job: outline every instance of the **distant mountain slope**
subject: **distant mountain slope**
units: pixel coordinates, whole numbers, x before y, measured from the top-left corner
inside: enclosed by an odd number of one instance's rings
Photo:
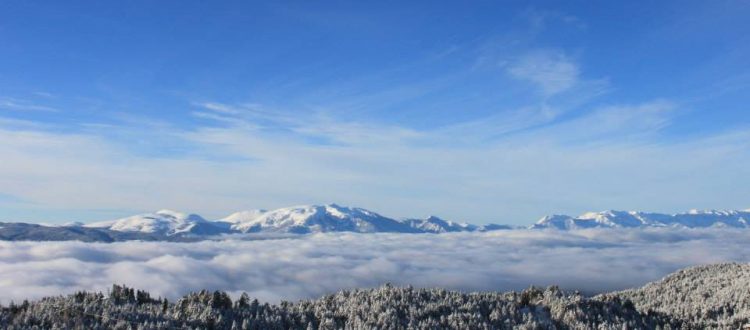
[[[126,240],[191,240],[208,238],[224,234],[267,233],[279,233],[302,234],[331,232],[386,233],[440,233],[464,231],[485,231],[507,229],[512,227],[492,224],[481,226],[453,222],[434,217],[425,219],[395,220],[361,208],[344,207],[334,204],[289,207],[269,211],[263,210],[254,210],[237,212],[218,220],[210,221],[198,215],[166,210],[132,216],[119,219],[88,224],[73,223],[61,226],[9,223],[4,227],[0,225],[0,240],[72,240],[108,242]]]
[[[456,222],[442,219],[436,216],[431,216],[425,219],[407,219],[402,221],[418,231],[429,233],[469,232],[481,232],[499,230],[506,230],[515,229],[512,226],[495,224],[475,225],[463,222]]]
[[[90,228],[79,226],[47,226],[35,224],[21,223],[0,223],[0,240],[13,241],[70,241],[74,240],[88,242],[110,242],[132,240],[152,241],[163,240],[177,240],[176,238],[172,238],[159,235],[137,232],[125,232],[115,231],[104,228]]]
[[[431,216],[425,219],[408,219],[403,222],[407,223],[412,228],[420,231],[434,233],[456,232],[475,231],[479,228],[477,226],[465,223],[457,223],[452,221],[444,220],[435,216]]]
[[[632,301],[640,312],[654,311],[670,315],[692,325],[696,329],[712,328],[729,329],[741,329],[750,323],[750,264],[727,263],[715,265],[701,266],[684,269],[669,275],[659,281],[647,284],[641,288],[602,295],[601,297],[608,297],[615,296]]]
[[[105,228],[113,231],[122,232],[137,232],[165,236],[184,235],[214,235],[228,232],[228,229],[224,226],[215,222],[210,222],[195,214],[189,214],[168,210],[161,210],[154,213],[142,214],[115,220],[89,224],[83,226],[89,228]]]
[[[228,223],[234,225],[238,225],[243,223],[247,223],[253,221],[269,211],[259,209],[257,210],[251,210],[235,212],[224,218],[217,220],[219,222],[223,222]]]
[[[344,231],[365,233],[384,232],[414,233],[420,231],[414,229],[405,223],[382,216],[374,212],[359,208],[344,207],[334,204],[316,205],[289,207],[256,214],[252,213],[246,215],[246,219],[233,223],[231,228],[242,233],[263,232],[306,233],[333,232],[340,232]]]
[[[503,230],[520,229],[520,227],[516,227],[508,225],[496,224],[488,224],[484,225],[478,226],[476,231],[483,232],[494,231],[499,230]]]
[[[496,224],[476,225],[446,220],[433,216],[423,219],[396,220],[362,208],[340,206],[336,204],[308,205],[283,208],[273,210],[254,210],[237,212],[221,219],[210,221],[198,215],[166,210],[132,216],[119,219],[88,224],[73,223],[61,226],[15,223],[7,222],[0,226],[0,240],[71,240],[94,241],[145,240],[188,240],[203,239],[225,234],[266,233],[281,233],[300,234],[334,232],[376,233],[380,232],[399,233],[428,233],[477,232],[518,229],[523,228]],[[596,228],[637,228],[660,227],[709,228],[750,228],[750,210],[727,210],[691,211],[675,215],[632,211],[611,211],[589,212],[579,216],[557,215],[546,216],[526,229],[546,229],[569,230]]]
[[[750,227],[750,211],[720,210],[711,210],[705,211],[691,210],[690,212],[671,215],[657,213],[614,211],[591,212],[575,217],[564,215],[553,215],[544,217],[529,228],[535,229],[550,228],[565,230],[592,228],[622,228],[645,227],[684,227],[691,228],[722,227],[745,228]]]

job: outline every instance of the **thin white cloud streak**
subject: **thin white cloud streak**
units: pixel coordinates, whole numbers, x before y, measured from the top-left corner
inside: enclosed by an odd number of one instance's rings
[[[521,104],[514,110],[497,111],[495,115],[457,124],[462,125],[494,126],[503,129],[507,132],[516,132],[542,125],[550,125],[571,112],[582,112],[591,101],[609,92],[611,88],[609,80],[605,77],[590,77],[583,74],[581,64],[572,56],[562,49],[548,48],[525,48],[516,46],[505,46],[516,44],[512,37],[511,40],[493,41],[487,42],[480,50],[479,60],[476,65],[476,69],[487,70],[499,70],[498,74],[510,79],[500,94],[513,95],[518,99],[532,96],[525,104]],[[487,130],[475,130],[476,134],[481,134]],[[504,103],[513,102],[513,98],[508,98]]]
[[[17,196],[39,207],[87,210],[91,208],[145,211],[168,208],[200,213],[209,217],[219,217],[240,209],[281,207],[295,204],[332,202],[369,208],[395,218],[436,214],[458,220],[527,224],[547,213],[578,213],[589,210],[617,208],[671,212],[694,208],[747,208],[745,197],[750,195],[750,187],[736,182],[750,176],[750,169],[741,165],[750,162],[750,139],[747,131],[730,132],[710,137],[662,144],[654,136],[668,123],[676,105],[663,100],[641,104],[602,108],[584,116],[487,141],[486,136],[493,136],[493,120],[480,127],[469,125],[431,131],[417,131],[393,126],[341,122],[325,117],[284,118],[280,131],[255,125],[251,118],[221,115],[233,121],[189,130],[166,126],[140,132],[131,128],[106,127],[72,135],[31,128],[0,129],[0,183],[5,194]],[[123,129],[129,141],[143,140],[158,144],[168,140],[193,151],[178,156],[139,154],[137,149],[111,141],[105,135]],[[62,221],[81,219],[4,219]]]
[[[546,141],[562,145],[590,146],[592,144],[615,143],[648,144],[658,138],[657,134],[671,123],[672,118],[679,105],[667,100],[654,100],[640,104],[609,106],[599,108],[585,114],[553,125],[540,130],[534,130],[522,132],[515,138],[519,140]]]
[[[538,186],[553,181],[545,177],[572,171],[564,164],[594,154],[599,158],[620,150],[577,150],[568,154],[569,147],[548,141],[557,137],[571,138],[571,133],[534,129],[538,137],[509,137],[505,135],[553,123],[560,115],[602,92],[604,84],[581,77],[577,64],[562,51],[530,51],[513,47],[483,54],[494,61],[489,71],[507,79],[496,63],[508,49],[521,76],[533,83],[518,90],[535,94],[536,84],[555,93],[555,105],[531,105],[516,111],[496,111],[494,115],[427,130],[363,121],[344,121],[338,115],[361,112],[356,108],[388,105],[453,86],[469,73],[459,69],[451,75],[406,82],[398,77],[406,76],[417,63],[400,66],[389,72],[311,89],[318,96],[305,101],[332,112],[295,110],[293,114],[255,104],[228,104],[207,101],[193,102],[195,121],[204,126],[193,128],[175,127],[146,118],[133,118],[121,113],[120,125],[82,125],[86,131],[68,134],[42,129],[9,127],[0,121],[0,184],[4,192],[33,202],[36,208],[86,210],[91,208],[142,211],[169,208],[201,213],[209,217],[219,217],[239,209],[280,207],[297,204],[335,202],[366,207],[394,217],[412,217],[434,214],[476,222],[526,223],[550,211],[576,213],[578,205],[565,204],[558,187],[537,191]],[[15,218],[9,220],[64,222],[83,219]],[[577,188],[577,177],[555,179],[570,187]],[[503,218],[487,210],[489,205],[503,210]],[[600,207],[601,203],[586,199],[587,207]],[[550,206],[550,200],[561,200],[552,210],[540,206]],[[551,74],[551,83],[544,82],[544,71]],[[559,170],[550,168],[548,162],[560,163]],[[177,154],[169,154],[172,149],[185,150]],[[543,13],[555,20],[557,14]],[[441,56],[426,61],[437,63]],[[382,86],[379,91],[365,86]],[[694,206],[678,205],[679,210]]]
[[[593,293],[639,286],[685,266],[728,261],[750,262],[750,231],[713,229],[693,230],[667,229],[631,230],[594,230],[570,232],[520,230],[485,233],[439,234],[325,234],[299,237],[295,239],[206,241],[196,243],[128,242],[109,244],[73,242],[0,242],[0,302],[73,292],[77,290],[105,290],[113,283],[121,283],[148,290],[155,294],[174,298],[189,291],[203,289],[220,289],[235,293],[245,291],[263,300],[272,301],[310,298],[348,288],[377,286],[386,282],[423,287],[442,287],[464,290],[517,290],[533,285],[560,285],[565,288]]]
[[[529,22],[534,31],[540,32],[546,29],[550,23],[562,23],[566,25],[571,25],[581,30],[587,29],[587,24],[578,17],[563,12],[546,10],[539,10],[531,7],[530,9],[522,13],[520,17],[525,17]]]
[[[54,108],[46,106],[31,103],[27,101],[4,97],[0,97],[0,109],[4,110],[21,111],[33,111],[52,112],[56,112],[59,110]]]
[[[520,79],[529,81],[539,86],[545,95],[552,95],[567,91],[579,83],[580,77],[580,70],[577,64],[561,52],[543,51],[539,50],[525,54],[509,64],[506,69],[513,76]]]

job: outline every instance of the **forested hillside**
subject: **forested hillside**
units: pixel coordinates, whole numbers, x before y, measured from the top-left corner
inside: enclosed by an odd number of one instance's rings
[[[152,296],[146,292],[115,285],[106,293],[79,292],[68,296],[50,297],[34,302],[15,303],[0,309],[0,327],[10,329],[293,329],[436,329],[440,328],[463,329],[739,329],[750,321],[748,281],[750,277],[750,264],[721,264],[686,269],[638,289],[601,295],[589,298],[576,293],[566,293],[553,286],[545,289],[530,288],[521,292],[495,293],[464,293],[439,289],[400,288],[387,285],[372,289],[344,291],[315,300],[285,302],[275,305],[260,303],[244,294],[234,301],[225,293],[203,291],[186,295],[174,302]]]
[[[148,293],[114,285],[109,294],[80,292],[66,297],[45,298],[39,302],[14,304],[0,311],[0,327],[11,329],[162,329],[186,328],[195,329],[429,329],[443,328],[464,329],[581,329],[674,328],[680,323],[658,313],[642,314],[637,312],[632,305],[615,297],[598,300],[585,298],[576,294],[566,294],[554,287],[543,290],[532,288],[519,293],[474,293],[468,294],[438,289],[399,288],[387,286],[366,290],[344,291],[315,300],[292,303],[284,302],[278,305],[261,304],[245,295],[233,302],[226,293],[204,291],[187,295],[173,303],[163,299],[151,297]]]
[[[723,264],[693,267],[681,270],[670,275],[659,281],[651,283],[637,289],[603,295],[599,298],[616,296],[625,299],[631,300],[640,311],[655,311],[671,315],[699,328],[739,329],[750,323],[750,264],[727,263]]]

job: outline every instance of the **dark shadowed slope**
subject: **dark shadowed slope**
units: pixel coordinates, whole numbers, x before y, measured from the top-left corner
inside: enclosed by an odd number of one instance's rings
[[[25,240],[34,241],[62,241],[75,240],[87,242],[111,242],[125,240],[160,240],[164,237],[142,233],[137,233],[121,232],[98,228],[89,228],[78,226],[45,226],[36,224],[20,223],[0,223],[0,240],[19,241]]]

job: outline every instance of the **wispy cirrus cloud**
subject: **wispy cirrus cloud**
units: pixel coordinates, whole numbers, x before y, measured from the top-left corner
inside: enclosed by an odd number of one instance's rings
[[[457,220],[526,224],[547,213],[578,213],[593,209],[647,209],[667,212],[695,208],[744,208],[750,185],[736,185],[737,178],[750,177],[746,164],[750,159],[747,127],[740,125],[682,139],[663,139],[685,104],[683,99],[654,96],[622,98],[602,70],[589,70],[584,48],[562,47],[544,41],[547,33],[562,27],[585,28],[584,20],[559,12],[529,10],[512,32],[443,44],[393,63],[347,71],[346,63],[325,63],[255,85],[246,93],[208,91],[182,94],[167,117],[159,109],[131,115],[126,105],[95,101],[94,110],[48,121],[36,112],[23,119],[0,118],[0,184],[4,193],[37,203],[38,208],[78,210],[83,219],[34,218],[26,205],[3,209],[6,219],[51,221],[100,220],[101,213],[88,212],[91,208],[140,212],[167,207],[219,217],[240,209],[281,207],[293,204],[334,202],[370,208],[394,217],[436,214]],[[42,101],[69,105],[56,107],[68,110],[76,102],[57,94]],[[34,104],[10,100],[13,106]],[[124,111],[108,112],[108,105]]]
[[[679,107],[675,102],[660,99],[638,104],[625,104],[600,107],[582,115],[576,116],[541,130],[524,132],[518,134],[533,136],[534,139],[547,139],[561,144],[580,145],[602,144],[606,143],[615,144],[619,143],[648,144],[658,139],[659,132],[671,125],[673,118]]]
[[[586,29],[588,26],[584,20],[577,16],[563,12],[551,10],[544,10],[537,8],[528,8],[519,14],[520,17],[527,20],[533,31],[540,32],[547,28],[553,23],[561,23],[567,25],[571,25],[579,29]]]
[[[507,64],[506,69],[511,75],[519,79],[528,81],[538,86],[545,95],[549,96],[564,92],[574,87],[580,81],[580,70],[577,64],[563,53],[550,51],[540,51],[531,52],[523,55]]]
[[[342,121],[323,114],[302,115],[266,109],[273,116],[250,113],[256,108],[213,102],[214,106],[229,107],[238,111],[213,111],[203,106],[199,112],[215,114],[224,120],[210,120],[200,127],[188,128],[162,123],[148,130],[134,128],[150,127],[150,123],[92,127],[81,133],[63,133],[32,127],[0,128],[0,151],[3,155],[0,177],[4,192],[50,208],[84,209],[97,208],[140,211],[169,208],[195,212],[217,218],[240,209],[284,207],[292,204],[333,202],[370,208],[393,217],[436,214],[459,220],[527,224],[546,213],[578,213],[593,209],[642,209],[668,212],[693,208],[747,208],[733,179],[749,173],[742,165],[750,159],[747,131],[740,130],[668,143],[660,143],[659,132],[668,125],[679,106],[663,99],[641,104],[608,106],[549,124],[546,118],[520,132],[504,126],[508,117],[499,116],[467,124],[420,130],[385,124]],[[154,150],[176,148],[182,151],[176,154],[144,152],[118,141],[121,134],[129,141],[145,141]],[[704,191],[720,191],[731,189],[732,195],[706,195]],[[98,218],[46,220],[50,221],[103,220]],[[15,220],[36,220],[26,216]]]
[[[52,112],[56,112],[60,110],[52,107],[37,104],[27,101],[14,98],[4,97],[0,97],[0,110],[25,111],[33,111]]]

